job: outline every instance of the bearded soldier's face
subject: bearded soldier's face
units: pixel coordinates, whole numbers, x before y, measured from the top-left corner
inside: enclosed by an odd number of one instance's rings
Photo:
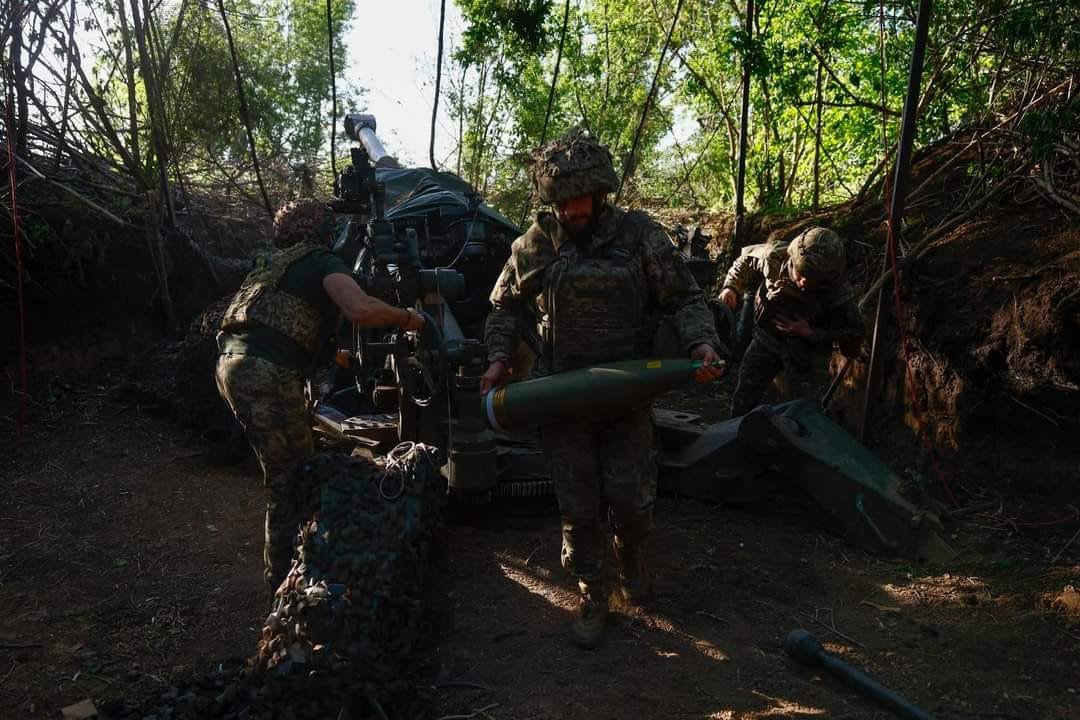
[[[555,203],[556,217],[566,230],[573,234],[581,233],[587,229],[593,216],[594,208],[594,195],[583,195],[577,197],[560,200]]]

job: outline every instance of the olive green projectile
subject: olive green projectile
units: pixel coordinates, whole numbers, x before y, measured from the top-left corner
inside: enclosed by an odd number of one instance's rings
[[[526,425],[542,425],[574,419],[600,420],[621,415],[639,408],[647,407],[653,398],[677,385],[692,380],[695,371],[703,366],[703,361],[686,359],[662,360],[633,360],[594,366],[555,375],[528,380],[494,389],[484,396],[484,413],[489,425],[496,430]],[[721,360],[716,366],[724,366]]]

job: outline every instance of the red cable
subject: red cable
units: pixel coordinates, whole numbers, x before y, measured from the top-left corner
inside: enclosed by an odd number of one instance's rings
[[[13,143],[14,121],[11,114],[12,102],[9,94],[5,116],[7,135],[7,154],[16,261],[16,271],[19,361],[20,388],[16,421],[16,446],[21,443],[25,424],[26,402],[28,395],[28,379],[25,340],[25,313],[23,283],[24,272],[21,236],[18,217],[16,193],[16,170]]]
[[[918,435],[929,453],[931,469],[942,484],[954,506],[959,506],[959,502],[937,461],[936,453],[926,431],[923,414],[914,385],[914,377],[909,356],[907,331],[903,323],[899,270],[896,254],[896,243],[894,229],[890,220],[887,224],[887,252],[893,278],[893,293],[894,309],[899,335],[900,346],[905,368],[905,374],[913,416],[917,426]],[[889,203],[886,199],[887,211]]]

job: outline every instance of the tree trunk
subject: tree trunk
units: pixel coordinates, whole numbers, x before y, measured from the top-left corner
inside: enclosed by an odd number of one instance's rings
[[[117,6],[121,39],[123,46],[125,62],[125,80],[128,97],[129,149],[136,163],[141,163],[141,155],[139,145],[137,99],[135,83],[135,74],[131,40],[124,0],[117,0]]]
[[[505,85],[502,81],[497,79],[497,90],[490,117],[485,123],[480,147],[481,151],[480,159],[483,160],[483,151],[489,144],[489,140],[491,133],[491,127],[496,117],[502,108],[502,98]],[[486,196],[490,177],[490,172],[484,167],[481,196]]]
[[[741,248],[745,243],[745,191],[746,157],[749,139],[748,120],[752,62],[749,51],[754,25],[754,0],[747,0],[744,24],[746,35],[746,52],[743,58],[739,136],[738,165],[736,175],[736,211],[733,248]]]
[[[474,140],[471,165],[469,169],[469,181],[474,188],[478,185],[479,173],[479,165],[482,154],[482,139],[481,134],[488,67],[486,62],[481,67],[480,81],[478,87],[477,109],[474,117],[472,133]]]
[[[462,158],[464,154],[464,127],[465,105],[465,88],[466,76],[468,68],[468,64],[463,64],[458,97],[458,111],[457,174],[460,178],[462,174]]]
[[[61,122],[55,159],[54,163],[55,169],[59,168],[66,146],[66,139],[69,120],[69,108],[71,92],[72,66],[74,61],[73,52],[66,52],[64,92],[61,108]],[[67,30],[67,38],[73,38],[76,19],[76,0],[71,0],[69,11]]]
[[[173,205],[167,177],[167,165],[168,159],[162,122],[163,109],[154,71],[154,64],[149,51],[147,39],[147,23],[143,22],[139,6],[139,0],[131,0],[132,28],[137,42],[140,68],[147,97],[147,106],[149,113],[152,139],[156,156],[162,205],[161,209],[154,207],[147,222],[147,241],[158,267],[159,288],[170,335],[177,332],[175,312],[169,288],[167,268],[164,259],[164,249],[161,243],[160,217],[163,213],[168,228],[175,227]]]
[[[12,0],[12,34],[10,54],[14,87],[16,111],[15,146],[17,154],[27,157],[28,106],[25,68],[23,64],[23,0]]]
[[[820,159],[822,136],[822,99],[823,77],[823,65],[819,60],[816,78],[815,95],[815,133],[813,167],[813,186],[812,209],[816,212],[820,206]]]

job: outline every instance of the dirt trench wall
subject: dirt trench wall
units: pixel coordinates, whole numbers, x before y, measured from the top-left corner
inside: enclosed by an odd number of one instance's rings
[[[43,204],[25,218],[23,253],[25,265],[23,313],[30,375],[61,374],[93,368],[104,360],[138,358],[140,353],[164,337],[182,338],[190,323],[213,301],[226,293],[197,252],[197,243],[207,244],[210,250],[242,254],[256,244],[261,234],[253,228],[197,223],[182,212],[177,217],[182,230],[166,232],[162,245],[174,320],[170,328],[140,208],[132,208],[123,218],[130,224],[125,228],[76,206]],[[0,375],[6,370],[14,378],[18,360],[18,316],[14,264],[0,263],[0,326],[13,329],[0,337]]]
[[[912,465],[926,466],[925,447],[918,439],[918,417],[922,420],[946,474],[961,480],[1023,492],[1075,497],[1080,483],[1080,226],[1059,212],[1033,213],[1028,208],[1005,207],[990,220],[963,227],[937,244],[907,274],[902,296],[904,324],[909,333],[909,356],[918,412],[913,406],[893,313],[883,326],[882,387],[873,411],[872,437],[886,446],[916,448]],[[860,361],[845,384],[837,403],[842,420],[853,430],[861,420],[866,364]]]

